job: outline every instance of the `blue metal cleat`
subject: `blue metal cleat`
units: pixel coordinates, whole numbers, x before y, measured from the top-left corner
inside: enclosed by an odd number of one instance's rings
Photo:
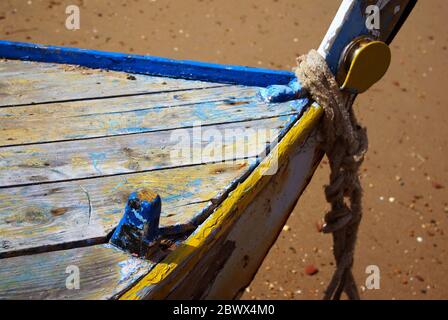
[[[149,248],[155,244],[159,236],[159,222],[161,211],[161,199],[159,195],[147,189],[143,189],[131,194],[128,199],[124,214],[119,224],[110,239],[110,243],[126,251],[139,256],[145,256]]]
[[[268,103],[280,103],[302,98],[306,95],[299,80],[296,78],[290,81],[288,85],[272,85],[265,88],[261,88],[258,93],[262,100]]]
[[[259,94],[263,100],[269,103],[278,103],[285,102],[291,100],[295,98],[295,94],[293,90],[288,86],[282,85],[272,85],[268,87],[260,89]]]

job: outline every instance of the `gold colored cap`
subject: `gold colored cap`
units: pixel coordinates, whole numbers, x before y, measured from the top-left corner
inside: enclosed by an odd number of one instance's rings
[[[347,48],[340,63],[340,69],[338,73],[338,81],[341,86],[341,90],[347,90],[353,93],[362,93],[366,91],[383,77],[386,72],[387,71],[391,61],[391,53],[390,49],[386,43],[380,41],[376,41],[366,38],[361,38],[351,43]]]

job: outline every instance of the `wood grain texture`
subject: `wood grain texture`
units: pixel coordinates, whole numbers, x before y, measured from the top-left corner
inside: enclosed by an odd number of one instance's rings
[[[122,215],[129,193],[144,187],[159,193],[162,199],[162,215],[160,221],[161,227],[179,227],[190,222],[196,215],[201,213],[200,208],[205,209],[213,199],[219,199],[231,185],[250,171],[250,165],[255,160],[249,159],[232,162],[210,164],[163,170],[73,181],[35,185],[2,189],[0,193],[0,257],[10,256],[28,250],[38,251],[88,240],[92,242],[104,241],[105,237],[116,227]],[[183,207],[191,204],[201,204],[201,206],[188,206],[184,211]]]
[[[276,140],[282,132],[295,120],[296,116],[284,116],[253,121],[188,129],[153,132],[136,135],[129,135],[109,137],[102,139],[71,141],[0,148],[0,187],[9,187],[26,184],[32,184],[51,181],[58,181],[127,173],[138,171],[157,170],[203,163],[217,162],[258,156],[264,152],[267,144]]]
[[[0,259],[0,300],[11,299],[110,299],[121,292],[151,269],[153,263],[132,256],[110,245],[98,245],[94,246],[27,256],[4,259]],[[67,278],[73,273],[73,267],[79,268],[79,289],[68,289],[66,285]],[[73,283],[69,278],[69,284]]]
[[[0,187],[0,257],[4,257],[102,242],[117,224],[122,215],[126,199],[131,192],[143,187],[155,190],[162,198],[161,228],[167,232],[182,231],[193,228],[250,170],[255,157],[265,151],[266,145],[282,135],[296,119],[306,104],[306,99],[280,104],[266,104],[257,98],[258,87],[226,86],[207,88],[200,82],[142,76],[130,81],[125,74],[58,65],[5,61],[1,66],[3,72],[1,80],[7,79],[7,86],[1,90],[7,93],[0,111]],[[192,138],[189,158],[181,157],[172,162],[172,152],[181,145],[189,147],[190,141],[171,139],[175,128],[185,129],[186,135]],[[215,144],[216,132],[222,135],[222,153],[196,155],[199,150],[204,151],[211,142]],[[132,94],[153,90],[151,95],[130,95],[112,98],[105,93]],[[223,160],[249,158],[231,163],[219,163]],[[91,87],[97,80],[103,92]],[[196,137],[197,125],[205,126]],[[23,105],[30,102],[41,102],[34,105]],[[210,130],[213,135],[201,134]],[[14,96],[18,101],[7,101]]]
[[[0,106],[21,105],[26,104],[50,102],[65,100],[97,98],[112,96],[147,93],[209,87],[223,85],[197,81],[191,81],[162,77],[155,77],[132,74],[133,80],[129,79],[128,74],[119,72],[81,68],[77,66],[8,60],[0,60]]]
[[[73,102],[68,103],[21,107],[0,108],[0,146],[4,146],[83,139],[98,137],[133,134],[188,127],[199,124],[206,125],[244,121],[284,115],[299,114],[305,104],[305,100],[298,100],[276,104],[267,104],[258,100],[255,89],[229,87],[220,89],[198,90],[181,93],[161,93],[156,95],[129,97],[113,99]]]
[[[323,113],[323,109],[316,105],[312,105],[287,133],[274,149],[251,173],[247,178],[242,181],[203,223],[174,251],[165,258],[162,262],[157,264],[154,268],[131,289],[120,297],[120,299],[162,299],[166,297],[187,277],[189,272],[195,268],[199,262],[214,244],[222,238],[233,227],[235,222],[240,218],[247,208],[256,198],[259,193],[266,188],[269,184],[289,162],[290,156],[299,150],[301,145],[316,127]]]

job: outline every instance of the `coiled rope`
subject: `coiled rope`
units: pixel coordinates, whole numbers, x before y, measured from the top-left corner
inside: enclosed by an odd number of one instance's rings
[[[312,99],[318,103],[324,110],[324,114],[320,130],[323,140],[323,149],[329,161],[331,171],[329,184],[325,188],[326,199],[331,205],[331,209],[325,216],[325,224],[322,231],[326,233],[332,233],[334,242],[333,251],[336,262],[336,270],[325,292],[324,299],[340,299],[342,292],[346,293],[349,299],[359,299],[359,295],[352,271],[354,253],[358,230],[362,215],[362,189],[359,178],[359,169],[364,159],[368,144],[366,129],[360,126],[355,116],[352,108],[355,96],[350,93],[341,91],[333,75],[322,56],[315,50],[311,50],[308,54],[298,58],[298,66],[295,73]]]

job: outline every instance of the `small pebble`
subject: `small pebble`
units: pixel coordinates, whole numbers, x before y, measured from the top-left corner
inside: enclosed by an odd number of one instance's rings
[[[313,265],[310,265],[306,266],[304,270],[306,275],[312,276],[318,273],[319,272],[318,268],[317,268]]]
[[[324,224],[325,223],[321,221],[317,221],[316,224],[316,229],[318,232],[322,232]]]
[[[291,230],[291,229],[292,228],[287,225],[286,224],[283,228],[283,231],[287,232]]]
[[[423,282],[424,282],[424,278],[422,276],[418,275],[416,275],[415,278],[420,281]]]
[[[423,238],[422,237],[418,237],[416,238],[417,242],[422,243],[423,242]]]
[[[389,197],[389,199],[388,199],[390,203],[394,203],[395,202],[395,198],[393,197]]]
[[[445,187],[441,184],[434,181],[432,181],[432,184],[433,188],[438,189],[436,190],[442,189]]]

